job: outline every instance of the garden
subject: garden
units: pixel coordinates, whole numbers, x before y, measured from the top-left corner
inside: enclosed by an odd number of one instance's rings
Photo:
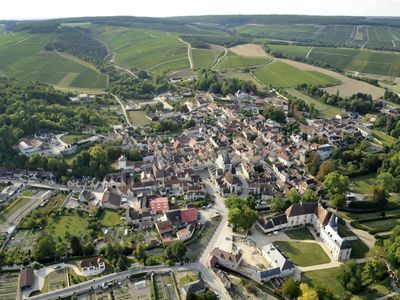
[[[329,263],[330,261],[328,256],[320,245],[316,243],[299,242],[276,241],[274,243],[280,251],[290,259],[291,259],[294,264],[298,266],[303,267],[321,264]]]

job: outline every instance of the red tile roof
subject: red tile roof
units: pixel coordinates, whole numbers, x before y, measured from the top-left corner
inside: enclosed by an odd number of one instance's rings
[[[181,211],[181,223],[189,223],[197,221],[198,216],[198,212],[197,208],[188,208],[190,209],[182,210]]]

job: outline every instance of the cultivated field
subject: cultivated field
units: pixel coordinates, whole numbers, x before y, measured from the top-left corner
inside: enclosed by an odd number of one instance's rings
[[[49,51],[43,51],[44,47],[54,38],[50,35],[37,35],[33,36],[22,33],[10,34],[12,33],[0,33],[0,73],[6,76],[15,77],[22,80],[39,81],[64,88],[69,87],[97,89],[102,89],[107,87],[107,76],[101,73],[93,66],[71,55]]]
[[[10,273],[4,273],[0,274],[0,291],[1,299],[4,300],[15,300],[16,298],[19,274],[18,272],[14,272]]]
[[[274,51],[285,53],[290,56],[300,57],[322,62],[338,68],[344,70],[369,74],[375,74],[389,76],[400,76],[400,54],[395,52],[374,51],[357,49],[343,48],[319,47],[302,46],[280,45],[268,45]]]
[[[217,68],[220,69],[246,68],[260,66],[267,63],[271,61],[271,58],[267,57],[257,56],[241,56],[236,54],[231,51],[229,51],[227,56],[218,64]]]
[[[201,49],[193,48],[192,50],[192,54],[194,66],[197,69],[205,69],[209,68],[213,65],[214,65],[218,58],[221,54],[222,52],[222,48],[218,47],[212,47],[209,49]]]
[[[237,55],[247,57],[268,57],[268,55],[260,45],[254,44],[244,44],[242,45],[238,45],[234,47],[229,48],[229,50]]]
[[[349,78],[341,74],[322,68],[317,67],[303,63],[285,59],[277,59],[280,61],[295,67],[301,70],[306,71],[316,71],[322,73],[331,77],[338,81],[342,82],[341,84],[325,88],[323,89],[330,93],[335,94],[338,90],[341,97],[349,97],[356,93],[360,92],[370,94],[372,95],[373,99],[378,99],[383,97],[384,91],[383,89],[366,83],[361,81]]]
[[[151,72],[160,73],[189,68],[189,62],[187,54],[187,46],[179,41],[178,37],[168,33],[154,30],[131,28],[114,27],[106,26],[98,26],[94,28],[97,33],[97,38],[105,43],[115,55],[115,63],[119,65],[131,68],[143,69]]]
[[[65,269],[60,269],[49,274],[46,278],[45,285],[43,289],[43,292],[53,291],[67,287],[67,273]]]
[[[281,61],[277,61],[257,69],[254,74],[257,78],[267,86],[271,85],[275,87],[294,87],[302,83],[306,83],[325,86],[340,83],[340,81],[328,75],[318,72],[314,70],[305,71],[291,65],[285,62]]]
[[[321,25],[307,24],[285,25],[274,25],[252,24],[237,26],[233,28],[240,33],[244,33],[252,35],[256,37],[263,37],[271,39],[293,41],[305,42],[323,45],[332,46],[363,47],[366,48],[377,49],[400,50],[400,29],[382,26],[348,25]]]

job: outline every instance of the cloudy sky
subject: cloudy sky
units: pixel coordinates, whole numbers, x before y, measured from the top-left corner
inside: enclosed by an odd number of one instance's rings
[[[369,16],[400,16],[400,0],[337,0],[333,1],[323,0],[210,0],[96,0],[1,0],[0,11],[0,19],[40,19],[66,17],[130,15],[135,16],[152,16],[156,17],[190,15],[223,14],[299,14],[322,15],[346,15]]]

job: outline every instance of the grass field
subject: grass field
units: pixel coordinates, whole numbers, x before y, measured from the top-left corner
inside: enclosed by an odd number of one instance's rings
[[[379,217],[381,216],[381,212],[374,212],[354,213],[344,212],[340,212],[340,216],[346,218],[344,219],[353,220],[361,220],[366,219]],[[400,210],[389,210],[385,212],[386,217],[387,216],[395,216],[400,215]]]
[[[142,126],[150,124],[152,122],[147,118],[146,117],[146,112],[142,111],[128,111],[128,116],[133,126]]]
[[[221,63],[218,64],[217,68],[220,69],[226,69],[243,68],[254,67],[262,65],[267,63],[271,61],[271,58],[267,57],[258,57],[240,56],[230,51],[229,51],[227,56],[223,59]]]
[[[79,216],[77,213],[73,213],[73,214],[49,217],[47,225],[45,227],[45,231],[51,235],[56,239],[59,237],[63,238],[67,232],[78,237],[82,235],[86,230],[88,222],[86,215]]]
[[[352,186],[351,188],[353,192],[363,194],[368,194],[372,185],[376,183],[376,174],[371,174],[369,175],[368,175],[357,177],[353,179],[352,180]]]
[[[339,81],[327,75],[314,71],[303,71],[295,67],[290,65],[283,62],[278,61],[262,67],[257,69],[254,73],[255,76],[267,86],[271,85],[275,87],[280,87],[284,88],[297,86],[298,84],[305,83],[317,85],[322,86],[327,85],[338,84]]]
[[[302,240],[314,240],[314,238],[313,236],[310,232],[308,228],[300,228],[302,229],[298,229],[290,230],[285,232],[291,239]]]
[[[34,36],[23,33],[9,34],[11,33],[0,33],[0,73],[7,76],[14,77],[21,80],[38,81],[61,87],[73,87],[78,88],[101,89],[106,88],[108,80],[106,75],[101,73],[93,66],[71,55],[49,51],[43,51],[45,46],[54,39],[52,35],[45,35],[43,34]]]
[[[383,145],[392,146],[396,141],[394,138],[379,130],[375,129],[372,130],[373,134],[374,139],[375,138],[383,144]]]
[[[334,292],[335,296],[339,299],[344,296],[345,292],[344,288],[340,282],[340,273],[341,267],[334,267],[336,268],[322,269],[324,270],[311,271],[305,272],[301,274],[301,281],[306,283],[314,287],[323,287],[327,288],[333,292]]]
[[[367,253],[369,250],[368,246],[367,246],[359,239],[354,240],[350,241],[352,246],[351,255],[350,257],[356,259],[364,258]]]
[[[0,274],[0,295],[2,300],[15,300],[16,298],[18,282],[19,273],[17,272],[11,272],[7,273],[4,273]]]
[[[56,290],[61,289],[67,287],[67,272],[65,269],[61,269],[51,273],[46,277],[45,281],[45,285],[42,290],[42,292],[47,292]]]
[[[218,58],[221,54],[221,49],[213,48],[215,49],[199,49],[193,48],[192,51],[192,56],[194,67],[197,69],[207,69],[211,67],[217,60]]]
[[[400,54],[395,52],[374,51],[348,48],[318,47],[283,45],[271,45],[269,46],[273,51],[277,51],[285,53],[290,56],[294,56],[304,58],[309,54],[309,59],[325,63],[343,70],[371,74],[376,74],[390,76],[400,76]]]
[[[390,292],[390,284],[386,279],[382,282],[368,285],[364,291],[354,297],[349,296],[340,281],[340,277],[341,267],[332,268],[314,271],[310,271],[302,273],[301,277],[301,281],[306,283],[313,287],[321,287],[325,288],[329,290],[333,293],[335,299],[364,299],[371,300],[379,298],[388,295]]]
[[[62,135],[61,139],[64,143],[68,144],[72,144],[80,141],[89,137],[89,135],[85,134],[67,134],[63,136]]]
[[[107,209],[105,209],[99,219],[99,223],[103,226],[108,227],[121,225],[122,223],[120,215],[119,216],[118,212]]]
[[[104,26],[97,26],[95,29],[97,33],[97,38],[105,43],[115,55],[115,62],[120,65],[130,68],[136,68],[154,72],[160,73],[189,68],[189,61],[187,55],[187,46],[179,41],[178,37],[171,34],[159,31],[146,29],[128,28]]]
[[[278,241],[274,243],[286,256],[292,260],[294,264],[303,267],[327,263],[331,262],[328,256],[319,244],[315,243],[295,242]]]
[[[4,210],[0,212],[0,220],[1,222],[5,222],[11,215],[30,201],[30,198],[24,198],[18,198],[14,200],[10,203],[7,206]]]
[[[321,101],[317,100],[302,93],[293,88],[289,88],[285,90],[291,95],[303,100],[308,104],[313,104],[317,110],[318,110],[321,115],[330,118],[334,117],[338,114],[341,114],[342,112],[340,108],[326,104]]]

